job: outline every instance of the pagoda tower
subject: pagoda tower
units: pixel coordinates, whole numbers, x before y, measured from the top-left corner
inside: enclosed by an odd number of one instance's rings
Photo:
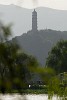
[[[37,13],[34,8],[34,11],[32,13],[32,31],[35,32],[37,31]]]

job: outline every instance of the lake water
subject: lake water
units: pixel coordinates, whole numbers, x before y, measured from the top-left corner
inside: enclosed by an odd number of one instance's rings
[[[15,94],[11,95],[7,94],[8,95],[1,95],[0,93],[0,100],[48,100],[48,96],[44,94],[42,95],[43,94],[39,95],[23,95]],[[57,100],[57,98],[55,97],[53,97],[53,100]]]

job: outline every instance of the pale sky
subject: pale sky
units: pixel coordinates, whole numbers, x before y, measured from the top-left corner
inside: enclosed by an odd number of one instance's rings
[[[67,10],[67,0],[0,0],[0,4],[9,5],[10,4],[14,4],[22,7],[29,8],[42,7],[40,6],[44,7],[47,7],[57,9],[63,10]]]

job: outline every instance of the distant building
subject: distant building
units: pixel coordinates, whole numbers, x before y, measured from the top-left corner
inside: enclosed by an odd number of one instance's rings
[[[34,11],[32,13],[32,30],[33,32],[37,32],[37,13],[34,8]]]

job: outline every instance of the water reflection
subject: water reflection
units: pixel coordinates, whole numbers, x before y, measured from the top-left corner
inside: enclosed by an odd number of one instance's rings
[[[26,95],[21,95],[17,94],[13,95],[15,94],[11,95],[7,94],[9,95],[0,95],[0,100],[27,100],[26,97]]]
[[[44,94],[38,95],[21,95],[17,94],[9,95],[10,94],[4,95],[0,94],[0,100],[48,100],[48,96]],[[55,98],[54,96],[52,100],[57,100],[56,96]]]

